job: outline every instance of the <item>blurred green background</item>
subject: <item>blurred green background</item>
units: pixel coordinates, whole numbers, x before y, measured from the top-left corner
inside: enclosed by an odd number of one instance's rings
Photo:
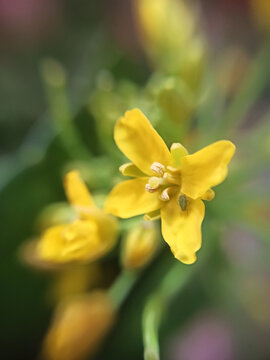
[[[113,124],[124,111],[135,106],[142,108],[166,140],[191,143],[191,151],[214,141],[227,137],[237,145],[237,159],[233,162],[228,180],[218,189],[216,199],[206,207],[206,217],[203,229],[203,252],[208,253],[206,261],[199,260],[200,269],[173,299],[163,318],[160,333],[161,359],[172,360],[203,360],[270,359],[269,336],[270,332],[269,203],[270,128],[269,97],[269,43],[270,17],[266,0],[257,2],[246,0],[195,0],[191,2],[200,25],[196,33],[203,33],[207,54],[201,89],[195,106],[192,95],[184,108],[177,94],[183,90],[174,74],[168,73],[151,59],[141,40],[133,4],[127,0],[76,1],[52,0],[0,0],[0,184],[1,254],[0,269],[1,285],[0,358],[7,360],[38,358],[42,341],[50,322],[54,306],[48,295],[48,291],[55,276],[54,272],[40,272],[23,263],[20,248],[26,240],[38,236],[41,231],[36,220],[47,205],[65,200],[62,184],[63,173],[75,166],[81,170],[94,193],[103,195],[118,181],[117,166],[123,161],[111,138]],[[141,314],[148,295],[159,285],[161,279],[174,260],[168,248],[164,248],[139,280],[121,309],[115,326],[97,355],[96,359],[143,359],[143,348],[141,326]],[[119,271],[117,249],[101,263],[115,274]],[[174,115],[178,120],[178,112],[187,114],[188,130],[175,122]],[[176,97],[167,88],[168,81],[176,82]],[[103,281],[102,286],[106,286],[111,279]]]

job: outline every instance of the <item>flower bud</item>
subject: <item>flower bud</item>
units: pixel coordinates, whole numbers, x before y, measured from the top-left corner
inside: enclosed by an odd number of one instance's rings
[[[71,299],[60,304],[56,311],[53,321],[44,342],[43,351],[44,358],[48,360],[80,360],[93,355],[112,326],[114,322],[115,315],[115,311],[111,302],[107,294],[101,291],[97,291],[86,295]]]
[[[123,245],[122,254],[122,262],[124,267],[128,269],[133,269],[142,267],[148,263],[152,258],[156,251],[158,243],[158,235],[154,223],[145,221],[143,223],[129,231]]]
[[[180,75],[186,80],[190,80],[189,86],[197,86],[197,79],[201,77],[201,72],[204,61],[205,46],[200,36],[196,34],[196,17],[184,1],[178,0],[134,0],[134,6],[142,44],[149,58],[154,65],[164,73],[174,75]]]
[[[270,28],[270,4],[269,0],[251,0],[250,3],[251,3],[251,7],[252,13],[254,20],[261,29],[266,30],[269,32]]]

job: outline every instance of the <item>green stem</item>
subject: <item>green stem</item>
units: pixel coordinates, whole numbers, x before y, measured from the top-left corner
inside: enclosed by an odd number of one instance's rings
[[[171,267],[155,293],[149,297],[144,309],[142,321],[143,338],[144,346],[144,360],[160,360],[159,351],[159,347],[158,334],[163,311],[171,299],[175,296],[177,292],[183,288],[194,273],[194,270],[197,269],[197,265],[189,267],[180,263],[177,263]]]
[[[150,297],[144,309],[142,321],[143,338],[144,346],[144,360],[159,360],[160,358],[159,353],[159,349],[158,332],[160,324],[163,306],[162,297],[158,297],[156,293],[155,295]]]
[[[66,77],[65,72],[61,65],[54,60],[48,59],[42,62],[41,72],[44,82],[54,126],[56,131],[59,135],[64,146],[72,158],[88,160],[92,156],[82,142],[80,135],[74,125],[73,118],[69,107],[69,103],[66,91]]]
[[[123,270],[120,274],[116,279],[111,287],[109,291],[109,294],[116,308],[119,309],[127,297],[134,285],[139,276],[139,272]]]

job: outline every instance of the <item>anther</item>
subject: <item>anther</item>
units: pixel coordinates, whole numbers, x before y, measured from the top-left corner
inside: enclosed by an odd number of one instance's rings
[[[153,188],[148,184],[145,185],[145,190],[150,193],[153,193],[157,191],[158,189],[157,188]]]
[[[169,191],[168,193],[169,188],[167,188],[163,190],[160,196],[160,199],[163,201],[168,201],[170,200]]]
[[[160,196],[160,200],[164,201],[168,201],[170,200],[172,196],[174,196],[177,191],[178,187],[176,186],[170,186],[166,188],[162,191],[162,192]]]
[[[161,176],[163,176],[163,175],[165,171],[165,166],[158,162],[153,162],[151,166],[151,167],[149,168],[157,174]]]

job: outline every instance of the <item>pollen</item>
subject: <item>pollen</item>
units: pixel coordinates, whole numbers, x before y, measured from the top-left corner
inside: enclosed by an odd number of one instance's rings
[[[170,186],[166,188],[162,191],[162,192],[160,196],[160,199],[165,202],[170,200],[173,195],[174,195],[177,190],[177,187],[175,186]]]
[[[151,166],[150,169],[156,173],[158,175],[163,176],[165,171],[165,166],[158,162],[154,162]]]

